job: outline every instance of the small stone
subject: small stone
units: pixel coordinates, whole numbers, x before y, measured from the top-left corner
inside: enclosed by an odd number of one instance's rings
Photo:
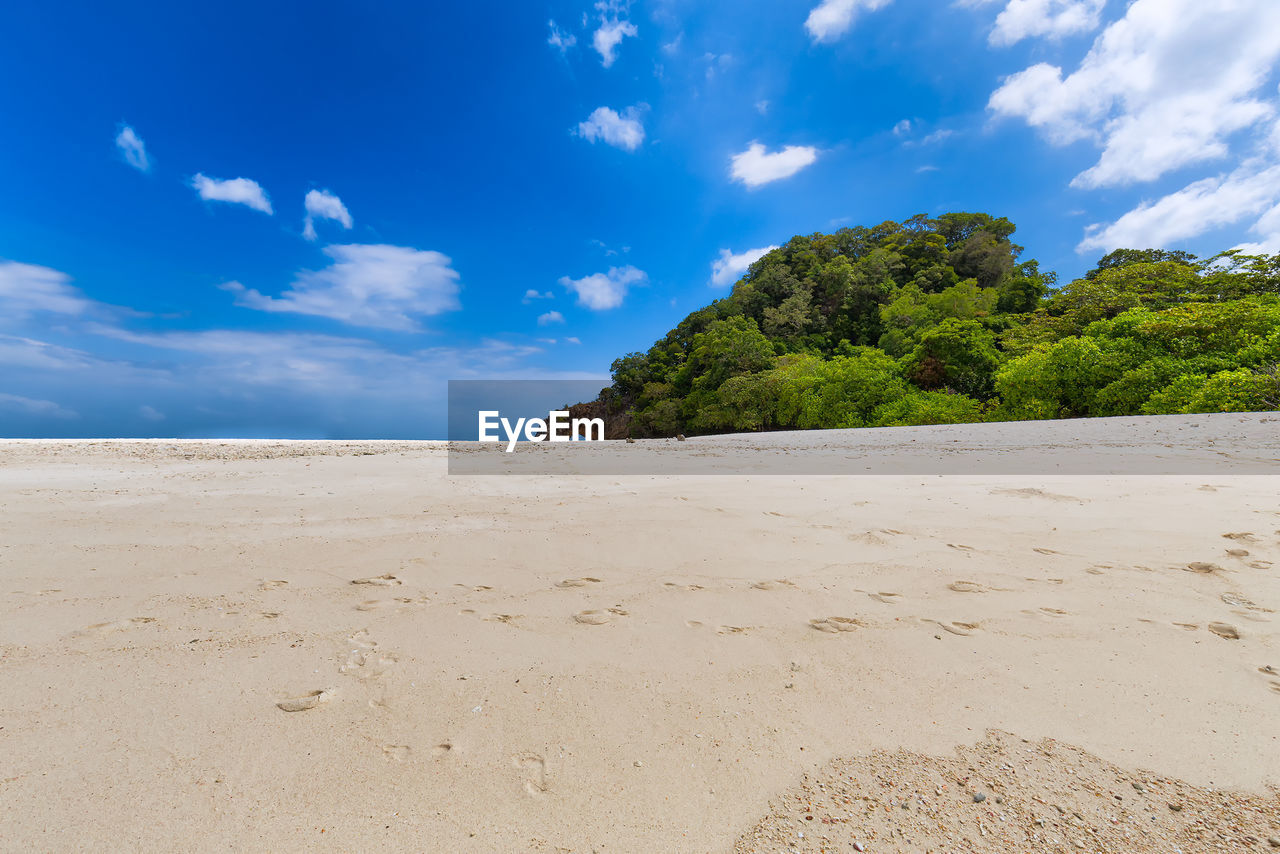
[[[1178,812],[1182,811],[1182,805],[1178,803],[1170,803],[1168,806],[1171,811]]]
[[[1003,804],[1004,800],[1002,796],[997,796],[995,799],[995,803],[998,804]]]
[[[903,801],[900,805],[901,809],[905,810],[909,810],[910,809],[910,805],[907,801]]]
[[[978,792],[973,795],[973,801],[976,803],[981,803],[985,801],[986,797],[985,793]]]
[[[1280,848],[1280,837],[1272,836],[1267,839],[1268,844],[1273,848]]]
[[[634,761],[633,766],[638,768],[643,767],[643,762],[639,760],[635,760],[637,761]]]
[[[1133,789],[1139,793],[1145,792],[1145,787],[1141,783],[1137,782],[1133,782],[1132,785]]]
[[[855,851],[862,852],[866,850],[862,844],[855,841],[852,846]]]

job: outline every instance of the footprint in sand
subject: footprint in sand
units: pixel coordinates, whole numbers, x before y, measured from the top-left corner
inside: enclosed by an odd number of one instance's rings
[[[157,619],[150,617],[136,617],[122,620],[93,624],[75,634],[80,635],[104,635],[136,628],[143,625],[154,623]]]
[[[777,579],[775,580],[764,580],[755,582],[750,585],[751,589],[762,590],[775,590],[787,587],[793,588],[797,585],[786,579]]]
[[[1043,555],[1060,555],[1063,553],[1048,548],[1038,547],[1034,547],[1033,551]]]
[[[442,742],[432,747],[432,757],[439,759],[447,756],[455,747],[449,742]]]
[[[949,633],[961,636],[968,636],[980,628],[979,623],[954,621],[949,622],[937,620],[926,619],[925,622],[929,622],[937,625]]]
[[[393,586],[401,585],[402,581],[390,573],[381,575],[352,580],[350,583],[354,585]]]
[[[411,747],[407,745],[383,745],[381,748],[383,755],[389,760],[401,763],[408,761],[412,753]]]
[[[1037,612],[1044,615],[1057,618],[1060,617],[1069,616],[1070,612],[1060,609],[1049,607],[1040,607]]]
[[[745,627],[725,625],[717,626],[716,633],[720,635],[729,635],[744,634],[748,632],[750,627]]]
[[[1231,591],[1222,594],[1220,598],[1226,604],[1234,607],[1262,613],[1275,613],[1272,609],[1258,605],[1240,593]]]
[[[380,600],[367,600],[354,606],[356,610],[367,612],[394,605],[420,605],[429,601],[427,596],[415,597],[396,597],[392,599]]]
[[[965,551],[973,551],[974,547],[968,545],[962,544],[956,544],[948,543],[947,546],[954,549]]]
[[[868,593],[868,596],[874,600],[886,604],[896,604],[903,595],[895,592],[880,591],[882,592]]]
[[[279,709],[286,712],[298,712],[313,709],[329,700],[331,696],[330,692],[323,690],[316,690],[302,696],[281,701],[276,704]]]
[[[1225,571],[1222,567],[1213,563],[1196,561],[1188,563],[1184,570],[1200,574],[1212,574]]]
[[[490,614],[481,618],[485,621],[490,622],[495,622],[514,625],[516,620],[524,615],[498,614]]]
[[[264,580],[257,586],[260,591],[274,590],[287,585],[289,583],[284,580]]]
[[[570,578],[559,581],[553,585],[557,588],[566,589],[583,587],[595,583],[600,583],[602,579],[591,577],[581,577],[579,578]]]
[[[527,793],[535,797],[545,794],[548,789],[545,761],[542,756],[532,753],[520,753],[512,757],[512,764],[525,772],[524,788]]]
[[[1231,624],[1220,622],[1213,622],[1208,624],[1208,630],[1214,634],[1222,638],[1232,640],[1237,640],[1241,638],[1238,629]]]
[[[811,628],[826,633],[833,633],[852,632],[866,625],[858,619],[838,616],[831,617],[810,619],[809,624]]]
[[[340,673],[354,676],[361,681],[368,681],[381,678],[398,662],[398,656],[393,653],[379,651],[377,642],[372,640],[366,630],[360,630],[348,638],[348,645],[352,648],[339,668]]]
[[[1227,549],[1226,554],[1231,557],[1239,558],[1248,557],[1250,554],[1246,549]]]
[[[607,611],[595,610],[585,610],[573,615],[573,620],[579,624],[590,625],[602,625],[611,621],[612,617]]]
[[[1085,503],[1082,499],[1072,496],[1053,493],[1037,488],[997,488],[990,490],[990,494],[1032,498],[1043,498],[1055,501],[1061,501]]]
[[[976,582],[964,580],[958,580],[947,585],[948,589],[955,592],[966,593],[980,593],[989,592],[986,587]]]
[[[257,615],[265,619],[275,619],[281,616],[280,612],[272,611],[262,611]]]
[[[1249,542],[1257,542],[1258,539],[1254,533],[1250,532],[1230,532],[1220,535],[1224,538],[1236,541]]]
[[[1198,624],[1179,622],[1174,621],[1173,625],[1188,631],[1194,631],[1198,630],[1199,626]]]

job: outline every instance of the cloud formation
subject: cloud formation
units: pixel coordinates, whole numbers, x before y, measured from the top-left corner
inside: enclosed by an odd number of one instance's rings
[[[565,323],[565,317],[558,311],[553,310],[540,315],[537,319],[538,326],[545,326],[553,324],[561,324]]]
[[[577,40],[575,36],[560,29],[553,19],[548,21],[549,30],[549,34],[547,43],[558,50],[563,55],[571,48],[576,45]]]
[[[816,161],[818,154],[817,148],[807,146],[787,146],[776,152],[770,153],[760,142],[752,142],[746,150],[731,157],[731,177],[749,187],[754,188],[774,181],[790,177]]]
[[[340,223],[347,231],[353,227],[353,220],[340,198],[326,190],[318,190],[312,189],[306,195],[304,201],[305,213],[303,237],[311,242],[318,238],[313,224],[316,219],[329,219]]]
[[[607,272],[593,274],[576,280],[565,276],[560,278],[559,283],[571,292],[577,294],[578,304],[597,311],[616,308],[622,304],[631,286],[641,284],[647,281],[647,274],[631,265],[621,267],[611,267]]]
[[[199,173],[191,179],[191,185],[203,200],[241,204],[270,215],[274,213],[264,189],[255,181],[246,178],[224,179],[214,179]]]
[[[451,266],[451,260],[440,252],[398,246],[349,244],[327,246],[324,251],[334,262],[322,270],[300,272],[289,289],[278,297],[266,296],[237,282],[228,282],[221,287],[235,294],[238,305],[262,311],[295,313],[331,318],[351,325],[410,331],[419,330],[418,319],[458,308],[459,275]]]
[[[0,260],[0,306],[4,310],[0,321],[24,318],[36,312],[65,315],[80,315],[96,303],[81,294],[79,290],[70,285],[71,277],[60,271],[43,266]]]
[[[1240,247],[1248,251],[1280,251],[1269,248],[1280,242],[1280,207],[1275,206],[1280,194],[1280,165],[1260,170],[1246,166],[1228,175],[1197,181],[1154,202],[1145,202],[1108,225],[1095,224],[1086,228],[1086,236],[1077,247],[1078,251],[1099,250],[1106,252],[1118,248],[1165,248],[1215,228],[1234,223],[1251,216],[1265,214],[1254,227],[1254,231],[1264,237],[1262,243]]]
[[[1096,29],[1100,22],[1100,14],[1107,0],[1010,0],[997,17],[988,39],[992,45],[1007,46],[1029,37],[1059,38]]]
[[[1103,149],[1098,163],[1075,177],[1072,186],[1089,189],[1152,181],[1178,168],[1226,157],[1229,136],[1275,114],[1275,106],[1256,97],[1280,58],[1280,5],[1270,0],[1234,0],[1228,3],[1205,3],[1200,0],[1135,0],[1120,19],[1107,26],[1076,70],[1064,76],[1062,67],[1039,63],[1008,77],[989,99],[989,109],[997,115],[1020,118],[1043,133],[1051,143],[1061,145],[1081,140],[1092,141]]]
[[[813,41],[817,43],[829,43],[837,40],[851,29],[857,14],[860,10],[875,11],[887,5],[892,0],[824,0],[811,10],[805,22],[805,27]]]
[[[608,107],[600,107],[594,110],[587,119],[578,125],[577,132],[579,136],[593,143],[599,139],[612,146],[627,151],[635,151],[643,143],[645,132],[639,117],[641,113],[641,106],[627,107],[621,115]]]
[[[119,131],[115,141],[116,145],[129,165],[142,172],[150,172],[151,164],[144,142],[131,126],[123,125]]]
[[[734,283],[747,271],[750,266],[770,251],[779,248],[775,245],[752,249],[748,249],[741,253],[735,254],[728,249],[721,249],[719,258],[711,263],[712,273],[710,279],[710,286],[715,287],[726,287]]]
[[[593,35],[592,45],[600,56],[603,67],[608,69],[615,61],[617,48],[625,37],[636,37],[638,32],[636,26],[625,18],[628,4],[617,0],[604,0],[596,3],[595,7],[599,13],[599,25]]]

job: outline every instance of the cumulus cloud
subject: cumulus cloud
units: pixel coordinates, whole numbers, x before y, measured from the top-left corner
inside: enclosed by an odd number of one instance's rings
[[[264,295],[237,282],[229,282],[221,287],[235,293],[237,305],[263,311],[295,313],[327,317],[352,325],[412,331],[419,329],[418,318],[458,309],[458,273],[452,269],[450,258],[438,252],[397,246],[352,244],[327,246],[324,251],[334,262],[322,270],[300,272],[289,289],[278,297]]]
[[[318,190],[312,189],[306,195],[304,201],[305,213],[303,237],[308,240],[313,241],[318,238],[313,224],[316,219],[329,219],[340,223],[344,228],[350,230],[353,226],[353,220],[340,198],[326,190]]]
[[[25,317],[37,312],[66,315],[80,315],[95,304],[70,285],[71,277],[64,273],[47,267],[16,262],[0,260],[0,318],[12,320]]]
[[[887,5],[892,0],[824,0],[811,10],[805,22],[805,27],[814,42],[823,43],[836,41],[851,29],[857,14],[860,10],[875,11]]]
[[[549,34],[547,43],[558,50],[563,54],[576,45],[577,40],[575,35],[561,30],[553,19],[548,21],[549,30]]]
[[[120,129],[114,142],[128,164],[142,172],[148,172],[151,168],[151,163],[144,142],[131,126],[125,125]]]
[[[912,122],[908,119],[902,119],[894,125],[892,131],[895,136],[904,136],[910,133],[912,128]]]
[[[623,267],[611,267],[606,273],[597,273],[578,279],[572,279],[567,276],[560,278],[559,283],[564,287],[578,296],[578,304],[597,311],[615,308],[621,305],[630,287],[647,282],[647,274],[633,266],[628,265]]]
[[[817,149],[809,146],[787,146],[776,152],[770,153],[760,142],[752,142],[746,150],[731,157],[731,177],[751,188],[789,177],[815,162],[818,155]]]
[[[714,287],[726,287],[734,283],[747,271],[750,266],[770,251],[778,248],[775,244],[765,247],[749,249],[737,254],[732,253],[730,249],[721,249],[719,258],[711,263],[712,271],[710,285]]]
[[[203,200],[241,204],[270,215],[274,213],[264,189],[255,181],[246,178],[224,179],[214,179],[199,173],[191,179],[191,185]]]
[[[541,292],[534,289],[527,289],[522,299],[522,304],[528,304],[535,300],[549,299],[553,299],[554,295],[551,291]]]
[[[599,139],[612,146],[628,151],[634,151],[643,143],[645,132],[640,118],[642,106],[627,107],[621,115],[608,107],[600,107],[594,110],[587,119],[578,125],[577,132],[579,136],[593,143]]]
[[[596,3],[595,7],[599,13],[599,25],[593,34],[592,45],[600,56],[603,67],[608,68],[616,61],[617,48],[625,37],[635,37],[638,33],[636,26],[625,17],[629,4],[612,0],[604,0]]]
[[[1109,251],[1118,248],[1165,248],[1187,238],[1267,212],[1253,229],[1273,242],[1280,234],[1280,215],[1273,207],[1280,196],[1280,165],[1262,169],[1245,166],[1228,175],[1203,179],[1153,202],[1145,202],[1108,225],[1090,225],[1077,249],[1081,252],[1095,250]],[[1257,250],[1265,248],[1261,243],[1250,248]]]
[[[565,323],[565,318],[559,311],[550,311],[540,315],[537,319],[538,326],[545,326],[553,324],[561,324]]]
[[[1028,37],[1042,37],[1059,38],[1069,35],[1092,31],[1099,26],[1101,12],[1107,0],[1010,0],[997,17],[989,39],[992,45],[1008,46]]]
[[[1135,0],[1120,18],[1102,31],[1077,69],[1065,75],[1062,68],[1044,62],[1008,77],[989,99],[989,108],[995,115],[1020,118],[1041,131],[1055,145],[1090,139],[1103,150],[1098,162],[1074,178],[1073,187],[1097,188],[1152,181],[1175,169],[1228,156],[1228,137],[1275,114],[1275,106],[1257,97],[1259,89],[1266,84],[1280,55],[1280,5],[1270,0],[1237,0],[1209,4],[1198,0]]]

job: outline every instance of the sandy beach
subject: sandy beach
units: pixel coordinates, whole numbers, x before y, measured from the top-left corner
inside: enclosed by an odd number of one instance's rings
[[[16,441],[0,442],[0,846],[3,850],[728,852],[831,851],[1265,851],[1280,843],[1280,474],[1242,474],[1238,461],[1275,463],[1276,420],[1261,416],[1192,416],[1164,449],[1174,456],[1213,450],[1223,473],[1188,475],[1020,475],[449,477],[443,443]],[[762,455],[813,444],[818,433],[621,444],[611,449],[755,446]],[[904,428],[918,447],[952,442],[956,428]],[[966,427],[966,446],[979,450],[998,425]],[[1068,427],[1055,439],[1054,454],[1071,451]]]

